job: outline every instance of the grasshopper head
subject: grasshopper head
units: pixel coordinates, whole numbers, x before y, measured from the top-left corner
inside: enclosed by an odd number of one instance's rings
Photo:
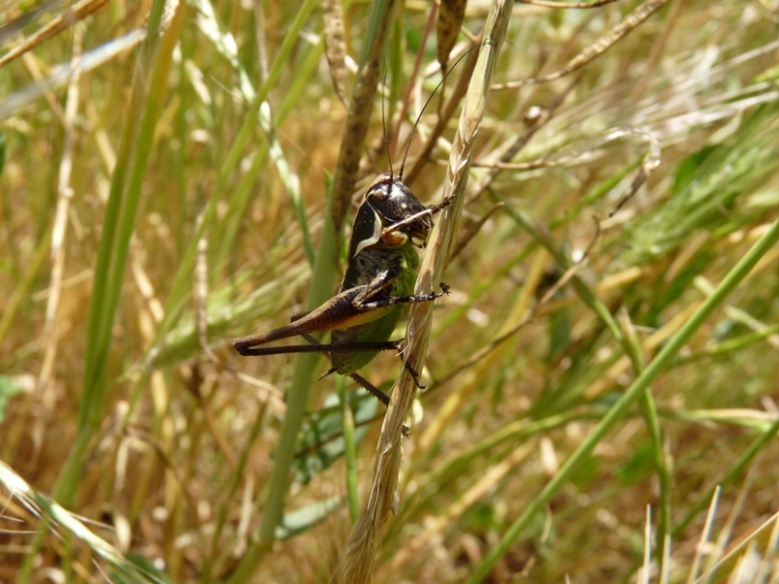
[[[409,239],[416,245],[421,247],[426,244],[429,234],[434,225],[431,213],[399,178],[389,173],[384,173],[376,179],[366,192],[365,200],[380,221],[383,232],[381,237],[388,245],[400,245]],[[390,228],[397,226],[394,230]]]

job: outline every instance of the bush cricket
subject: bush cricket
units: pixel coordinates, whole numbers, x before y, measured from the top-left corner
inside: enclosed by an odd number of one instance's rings
[[[396,176],[391,172],[379,176],[368,189],[357,212],[350,240],[348,266],[338,294],[321,306],[293,320],[290,324],[268,332],[237,339],[233,344],[237,351],[244,356],[268,355],[302,352],[318,352],[328,355],[333,365],[328,373],[351,375],[371,361],[378,350],[400,350],[400,341],[389,340],[401,315],[404,303],[432,301],[448,292],[448,286],[441,284],[441,291],[419,296],[412,294],[419,260],[415,247],[423,247],[434,224],[432,216],[449,203],[425,208],[403,182],[400,174]],[[330,344],[297,345],[282,347],[260,347],[269,342],[300,335],[311,341],[310,333],[332,331]],[[387,405],[389,397],[357,375],[351,376]]]
[[[441,291],[420,295],[413,294],[419,260],[415,247],[424,247],[434,224],[432,216],[450,204],[450,200],[426,208],[402,181],[403,172],[410,145],[416,128],[416,123],[409,137],[400,171],[396,176],[393,172],[385,130],[385,141],[391,172],[380,175],[367,190],[356,215],[349,244],[347,269],[338,294],[319,307],[293,320],[290,324],[271,331],[236,339],[233,344],[240,355],[251,356],[307,352],[324,353],[331,359],[332,367],[325,375],[335,372],[350,376],[385,404],[389,403],[388,396],[355,373],[372,360],[379,350],[401,350],[401,341],[389,340],[402,313],[404,304],[415,302],[430,302],[447,293],[450,287],[441,282]],[[302,336],[312,344],[280,347],[260,347],[268,343],[298,335]],[[332,330],[330,344],[321,344],[311,337],[312,333]],[[418,373],[406,365],[418,384]],[[434,91],[420,114],[420,118],[435,93]]]

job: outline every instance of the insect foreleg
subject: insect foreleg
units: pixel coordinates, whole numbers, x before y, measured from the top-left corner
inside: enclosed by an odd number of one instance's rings
[[[354,307],[360,309],[365,308],[367,301],[385,290],[399,277],[402,267],[397,265],[393,265],[388,269],[382,272],[371,281],[360,293],[356,295],[352,301]]]
[[[451,195],[438,204],[428,207],[422,211],[409,216],[382,230],[382,238],[383,238],[411,224],[416,222],[425,217],[434,215],[451,205],[456,195]]]
[[[454,200],[457,194],[452,194],[446,198],[439,204],[428,207],[428,209],[433,215],[438,213],[444,209],[450,206]]]

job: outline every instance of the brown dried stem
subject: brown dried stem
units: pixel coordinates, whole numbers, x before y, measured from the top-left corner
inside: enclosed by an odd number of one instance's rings
[[[587,48],[572,59],[561,69],[547,75],[495,85],[491,89],[496,90],[516,88],[531,84],[547,83],[571,74],[580,69],[604,53],[671,0],[647,0],[603,36],[595,43]]]
[[[462,195],[466,187],[473,143],[484,113],[492,74],[504,37],[512,6],[508,0],[494,0],[488,18],[478,60],[466,97],[457,132],[454,139],[444,189],[444,197],[454,197],[453,203],[443,211],[435,229],[421,266],[415,291],[427,291],[437,288],[451,252],[463,205]],[[361,583],[369,581],[374,553],[374,543],[390,511],[397,507],[396,492],[401,456],[400,448],[404,425],[416,395],[416,384],[408,368],[404,368],[396,385],[385,417],[377,450],[372,487],[365,507],[353,528],[345,551],[344,564],[344,582]],[[407,332],[406,363],[420,372],[426,355],[432,316],[432,303],[421,303],[412,307]]]
[[[383,41],[395,0],[391,0],[385,3],[385,9],[371,46],[370,54],[358,75],[345,125],[334,178],[332,193],[332,214],[335,226],[340,227],[348,209],[355,186],[363,146],[369,125],[373,102],[378,81],[379,61],[383,45]]]
[[[28,38],[18,41],[12,49],[0,58],[0,67],[19,57],[49,39],[98,11],[107,4],[108,0],[82,0],[71,7]],[[5,29],[10,27],[15,23],[8,23],[2,28]]]

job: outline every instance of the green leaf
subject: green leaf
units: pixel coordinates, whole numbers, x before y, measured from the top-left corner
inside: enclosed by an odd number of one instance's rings
[[[275,535],[276,539],[284,539],[292,537],[307,530],[320,522],[343,503],[344,497],[340,496],[334,496],[325,500],[305,507],[290,513],[284,515],[280,525],[276,529]]]
[[[0,375],[0,423],[4,420],[8,405],[14,396],[23,392],[24,388],[20,385],[16,383],[12,377]]]
[[[156,567],[152,560],[140,554],[134,553],[128,553],[124,557],[129,563],[138,568],[138,571],[146,577],[142,580],[139,580],[134,572],[122,572],[116,569],[112,571],[109,581],[118,584],[135,584],[138,582],[152,582],[156,584],[174,584],[168,575]]]
[[[647,439],[635,447],[631,456],[621,464],[616,467],[615,474],[623,485],[628,485],[644,481],[651,476],[655,468],[654,453],[652,442]]]
[[[705,162],[718,148],[717,146],[708,145],[687,157],[678,165],[675,175],[671,191],[673,196],[677,195],[682,192],[691,185],[694,179]]]
[[[331,394],[325,401],[325,408],[312,414],[300,431],[299,452],[306,452],[303,456],[296,457],[294,462],[295,480],[303,484],[308,484],[313,477],[329,467],[344,454],[345,445],[342,433],[343,424],[340,406],[337,401],[337,394]],[[356,427],[355,432],[355,441],[358,445],[367,432],[367,422],[375,416],[379,401],[369,395],[352,392],[350,396],[350,406],[352,410]]]

